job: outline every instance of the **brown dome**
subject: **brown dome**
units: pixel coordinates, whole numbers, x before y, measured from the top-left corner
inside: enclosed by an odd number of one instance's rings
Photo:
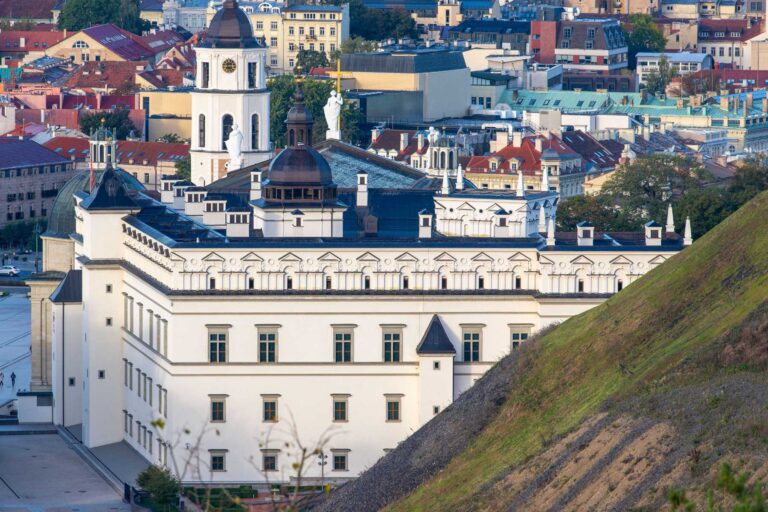
[[[250,48],[263,46],[260,41],[254,38],[251,24],[246,13],[239,8],[236,0],[225,0],[222,7],[214,16],[207,31],[207,36],[201,47],[224,48]]]
[[[319,152],[310,146],[305,146],[298,148],[286,148],[272,160],[269,169],[269,184],[275,186],[293,185],[306,186],[317,186],[324,187],[333,185],[333,178],[329,164]]]

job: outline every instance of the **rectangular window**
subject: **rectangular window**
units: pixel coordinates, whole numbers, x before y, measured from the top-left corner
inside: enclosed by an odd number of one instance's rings
[[[153,404],[153,380],[151,377],[147,377],[147,382],[148,402],[151,407]]]
[[[480,331],[475,329],[471,330],[465,330],[463,333],[463,360],[466,362],[476,362],[480,360],[480,342],[481,340]]]
[[[334,331],[334,361],[338,363],[344,363],[351,362],[352,358],[352,330]]]
[[[348,396],[338,396],[333,396],[333,422],[348,422]]]
[[[274,451],[264,451],[263,456],[262,463],[263,471],[267,472],[268,471],[277,471],[277,453]]]
[[[130,362],[128,362],[128,381],[129,389],[133,391],[133,364]]]
[[[397,422],[401,421],[401,400],[399,396],[388,396],[386,399],[386,422]]]
[[[348,457],[346,453],[333,452],[333,471],[348,471]]]
[[[217,396],[212,396],[210,406],[211,410],[210,419],[211,422],[225,422],[225,397]]]
[[[278,422],[277,397],[272,396],[268,397],[265,396],[263,399],[263,422]]]
[[[209,63],[205,62],[202,65],[202,71],[201,88],[205,89],[209,87],[210,71]]]
[[[226,348],[227,334],[223,332],[209,332],[209,362],[214,363],[226,363]]]
[[[266,363],[276,363],[276,355],[277,333],[274,331],[263,332],[260,330],[258,335],[259,339],[259,362]]]
[[[515,350],[524,342],[529,338],[530,328],[523,326],[510,326],[511,332],[511,350]]]
[[[248,87],[252,89],[257,87],[257,62],[248,62]]]
[[[225,461],[225,452],[221,451],[210,451],[210,465],[211,471],[220,472],[226,470]]]
[[[128,382],[129,378],[128,373],[129,372],[128,367],[128,363],[126,358],[123,358],[124,374],[124,386],[128,388]]]
[[[401,362],[401,346],[402,330],[387,330],[383,333],[384,353],[384,362]]]

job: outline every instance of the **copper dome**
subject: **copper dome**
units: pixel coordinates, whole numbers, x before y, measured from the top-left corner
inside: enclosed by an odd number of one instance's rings
[[[225,0],[222,7],[214,16],[207,31],[207,35],[204,43],[200,46],[206,46],[214,48],[249,48],[263,46],[253,35],[252,27],[249,19],[245,12],[238,7],[237,0]]]
[[[329,164],[319,152],[310,146],[305,146],[300,148],[286,148],[271,161],[268,176],[270,185],[277,186],[292,185],[325,187],[334,185],[332,174]]]

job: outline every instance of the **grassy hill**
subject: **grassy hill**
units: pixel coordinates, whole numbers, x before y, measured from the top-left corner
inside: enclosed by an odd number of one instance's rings
[[[768,476],[768,270],[768,193],[761,194],[689,248],[598,307],[543,333],[533,342],[501,361],[469,391],[359,478],[338,490],[319,510],[455,511],[460,510],[656,510],[667,505],[671,487],[687,488],[689,498],[702,502],[724,461],[750,472],[756,480]]]

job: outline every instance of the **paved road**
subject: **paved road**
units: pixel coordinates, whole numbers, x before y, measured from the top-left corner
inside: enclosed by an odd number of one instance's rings
[[[128,511],[131,507],[122,503],[118,494],[57,435],[0,435],[0,512],[62,512],[66,511],[95,512]]]
[[[28,389],[31,375],[30,341],[31,332],[30,328],[31,320],[30,303],[25,290],[20,293],[13,293],[9,296],[0,298],[0,341],[0,372],[3,378],[0,387],[0,405],[16,397],[16,392],[20,389]],[[12,373],[16,374],[17,379],[14,388],[11,378]]]

